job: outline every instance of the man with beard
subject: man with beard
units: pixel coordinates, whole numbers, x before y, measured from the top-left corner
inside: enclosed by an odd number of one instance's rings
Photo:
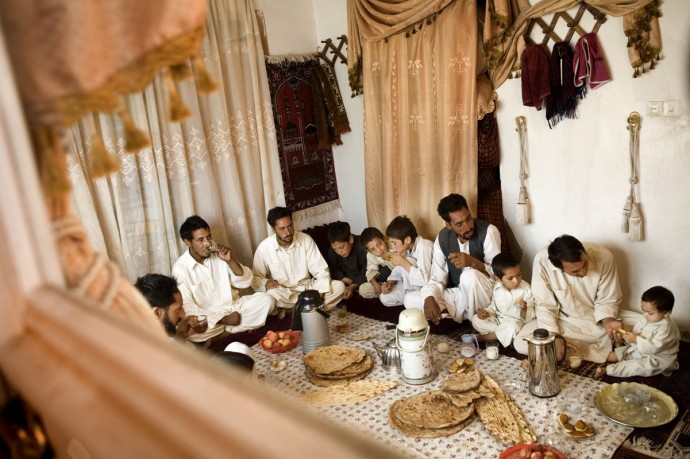
[[[425,317],[434,324],[438,324],[444,313],[458,322],[472,318],[477,310],[485,308],[490,302],[494,282],[491,267],[492,258],[499,253],[501,246],[500,233],[495,226],[472,217],[464,197],[455,193],[442,198],[437,207],[438,213],[445,222],[445,226],[439,233],[433,246],[431,281],[421,290]]]
[[[331,310],[339,303],[344,294],[345,284],[341,281],[331,279],[329,268],[313,239],[307,234],[294,230],[291,211],[284,207],[276,207],[268,211],[267,220],[275,234],[262,241],[257,248],[253,260],[254,290],[266,292],[274,298],[278,308],[282,308],[281,315],[285,315],[285,310],[293,308],[300,292],[311,289],[319,291],[324,300],[324,310]]]
[[[189,336],[195,333],[193,327],[197,320],[197,316],[189,315],[185,315],[182,303],[182,296],[179,290],[175,279],[164,275],[151,273],[138,278],[134,286],[139,290],[149,303],[153,309],[154,313],[162,323],[165,330],[168,335],[182,341],[186,341]]]
[[[230,248],[214,242],[209,226],[201,217],[195,215],[186,219],[180,228],[179,233],[188,250],[179,257],[172,267],[172,276],[178,280],[186,315],[207,315],[208,331],[190,336],[189,341],[200,342],[221,336],[225,333],[236,333],[255,329],[264,325],[268,315],[274,308],[275,303],[272,297],[263,293],[240,296],[239,290],[251,287],[253,276],[251,270],[235,259]]]
[[[538,327],[563,336],[571,349],[581,355],[584,360],[600,363],[605,361],[612,348],[612,341],[620,341],[620,335],[615,332],[623,326],[623,320],[631,328],[639,314],[631,311],[618,310],[622,299],[614,257],[609,250],[596,244],[582,243],[572,235],[562,235],[537,254],[534,259],[532,281],[532,290],[535,301],[536,320],[526,324],[514,340],[514,347],[519,353],[527,354],[529,348],[523,338],[529,336]],[[564,350],[561,342],[557,340],[557,353],[560,358]]]

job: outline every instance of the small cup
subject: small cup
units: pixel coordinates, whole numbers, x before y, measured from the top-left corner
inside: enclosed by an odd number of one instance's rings
[[[495,360],[499,358],[500,354],[499,353],[499,342],[497,341],[490,341],[486,343],[486,348],[485,350],[487,359],[491,360]]]
[[[568,363],[569,361],[570,368],[574,369],[579,367],[581,365],[582,361],[582,357],[579,355],[570,355],[568,358]]]
[[[198,317],[197,315],[196,321],[193,323],[192,328],[196,334],[205,332],[208,328],[208,323],[207,316],[203,315],[199,315]]]
[[[336,311],[337,317],[342,318],[348,317],[347,316],[347,306],[344,304],[339,304],[338,306],[337,304]]]

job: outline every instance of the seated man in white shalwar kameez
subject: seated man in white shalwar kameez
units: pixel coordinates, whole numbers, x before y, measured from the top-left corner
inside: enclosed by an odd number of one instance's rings
[[[283,309],[281,315],[285,315],[285,310],[294,308],[300,292],[312,289],[320,292],[324,300],[324,310],[333,310],[343,297],[345,285],[342,281],[331,279],[330,271],[326,262],[313,239],[307,234],[294,230],[291,211],[283,206],[270,209],[266,218],[276,234],[267,238],[258,245],[253,262],[254,286],[255,291],[265,292],[274,298],[277,307]]]
[[[205,333],[189,336],[190,341],[201,342],[225,333],[235,333],[255,329],[263,326],[269,313],[274,309],[275,303],[272,297],[263,293],[240,296],[238,290],[251,287],[253,279],[251,270],[233,258],[230,248],[213,242],[209,226],[203,219],[197,216],[191,216],[180,227],[180,235],[188,249],[173,265],[172,274],[179,284],[179,289],[182,294],[184,311],[189,315],[207,315],[208,329]]]
[[[530,335],[537,328],[543,328],[551,332],[561,334],[572,348],[586,360],[599,363],[604,362],[612,349],[613,340],[618,338],[615,332],[623,326],[623,320],[633,323],[640,314],[619,310],[622,296],[613,255],[604,247],[592,244],[583,244],[573,236],[564,235],[555,239],[548,247],[541,250],[534,259],[532,279],[532,290],[535,300],[536,320],[525,325],[512,343],[518,352],[527,354],[527,344],[523,338]],[[565,351],[560,344],[556,346],[560,356]]]
[[[437,207],[438,213],[445,222],[445,227],[440,231],[433,244],[432,267],[431,280],[421,291],[421,297],[426,318],[434,324],[438,324],[443,314],[447,314],[457,322],[472,318],[478,310],[486,308],[490,302],[494,283],[491,265],[494,256],[500,252],[501,243],[500,234],[496,226],[472,217],[465,198],[461,195],[454,193],[441,199]]]

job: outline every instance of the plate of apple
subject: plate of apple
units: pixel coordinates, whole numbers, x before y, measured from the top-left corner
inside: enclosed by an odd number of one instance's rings
[[[269,330],[264,337],[260,339],[259,344],[263,349],[271,353],[280,353],[285,352],[295,347],[299,341],[301,334],[299,331],[286,330],[280,331],[275,331]]]

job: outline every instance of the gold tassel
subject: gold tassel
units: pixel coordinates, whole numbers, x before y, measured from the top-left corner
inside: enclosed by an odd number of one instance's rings
[[[35,139],[37,146],[37,153],[42,185],[47,196],[56,197],[66,194],[71,190],[71,184],[66,176],[66,167],[60,164],[58,158],[58,154],[53,147],[53,134],[49,128],[40,129],[35,132]]]
[[[190,117],[191,113],[183,103],[179,95],[173,80],[170,74],[166,74],[166,81],[168,92],[170,108],[170,120],[176,122],[182,121]]]
[[[126,110],[122,110],[118,113],[119,115],[124,127],[126,146],[126,150],[131,153],[136,153],[142,149],[151,145],[151,144],[148,134],[139,129],[133,121],[128,111]]]
[[[109,154],[106,149],[100,135],[97,135],[92,138],[92,142],[90,166],[90,171],[93,178],[103,177],[119,170],[121,165],[119,159],[115,156]]]
[[[634,75],[633,73],[633,78],[638,78],[640,75],[639,68],[635,68]]]
[[[511,79],[515,78],[513,77],[513,73],[511,70],[508,75],[508,79]]]
[[[194,66],[196,73],[196,83],[199,90],[204,93],[209,93],[214,91],[218,89],[218,83],[211,77],[202,60],[199,56],[194,56],[193,61]]]
[[[525,225],[530,222],[529,201],[527,195],[526,187],[523,186],[520,188],[517,206],[516,218],[517,224],[521,225]]]
[[[622,215],[623,213],[623,220],[621,228],[622,232],[627,233],[629,232],[629,221],[633,204],[633,199],[631,195],[629,195],[626,200],[623,210]]]
[[[178,64],[172,65],[169,67],[172,77],[174,81],[178,81],[192,77],[192,72],[186,61]]]
[[[639,241],[643,239],[643,221],[640,209],[638,203],[633,203],[631,213],[630,219],[629,238],[630,241]]]

